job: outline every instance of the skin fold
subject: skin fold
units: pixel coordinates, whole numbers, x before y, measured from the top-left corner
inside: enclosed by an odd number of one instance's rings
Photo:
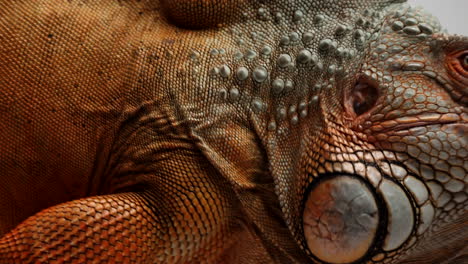
[[[437,19],[421,9],[410,7],[400,0],[160,0],[46,0],[0,0],[0,263],[460,263],[468,262],[468,144],[468,37],[445,34]]]

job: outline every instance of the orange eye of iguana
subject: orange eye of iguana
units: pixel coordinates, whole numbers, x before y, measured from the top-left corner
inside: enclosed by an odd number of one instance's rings
[[[465,72],[468,72],[468,52],[463,54],[459,57],[459,60],[462,67]]]
[[[468,83],[468,49],[463,51],[452,54],[448,56],[447,64],[449,71],[450,74],[455,80],[464,84]]]

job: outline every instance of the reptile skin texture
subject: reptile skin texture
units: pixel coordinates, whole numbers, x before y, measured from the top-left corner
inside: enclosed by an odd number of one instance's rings
[[[468,264],[468,37],[446,34],[437,19],[422,9],[411,7],[402,0],[14,0],[0,0],[0,263],[328,263],[379,263]]]

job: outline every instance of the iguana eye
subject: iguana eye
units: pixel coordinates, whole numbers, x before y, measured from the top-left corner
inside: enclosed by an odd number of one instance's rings
[[[465,72],[468,72],[468,52],[464,54],[459,57],[459,60],[462,67]]]
[[[450,54],[447,58],[447,64],[450,76],[456,81],[462,84],[466,85],[468,82],[468,50],[463,50],[463,51]]]
[[[377,86],[365,80],[361,79],[356,83],[351,92],[348,101],[348,103],[355,115],[359,116],[369,111],[376,104],[378,97],[378,91]]]

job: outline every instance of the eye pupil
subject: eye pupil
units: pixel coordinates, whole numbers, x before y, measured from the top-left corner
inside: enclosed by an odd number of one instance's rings
[[[375,105],[378,98],[378,92],[376,87],[366,82],[359,81],[355,86],[351,96],[351,103],[354,111],[358,116],[363,114],[367,112]]]

